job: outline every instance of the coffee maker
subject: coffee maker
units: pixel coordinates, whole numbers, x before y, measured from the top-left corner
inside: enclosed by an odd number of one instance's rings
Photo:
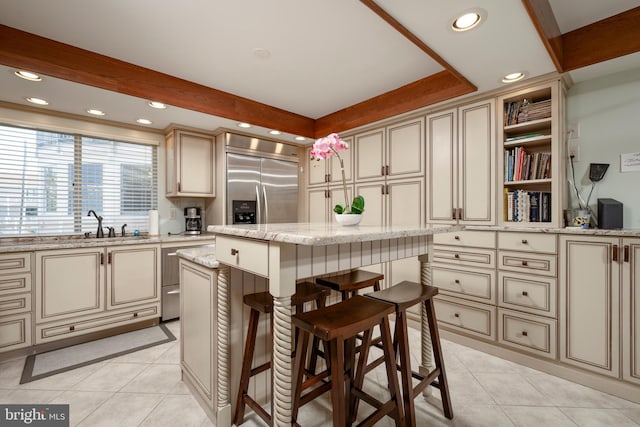
[[[200,207],[188,207],[184,208],[185,224],[185,234],[201,234],[202,222],[201,223]]]

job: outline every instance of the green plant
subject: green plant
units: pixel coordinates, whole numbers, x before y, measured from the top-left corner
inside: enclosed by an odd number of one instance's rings
[[[333,209],[335,213],[340,214],[362,214],[364,211],[364,207],[365,203],[364,199],[360,194],[353,199],[349,212],[346,211],[344,204],[340,203],[336,205]]]

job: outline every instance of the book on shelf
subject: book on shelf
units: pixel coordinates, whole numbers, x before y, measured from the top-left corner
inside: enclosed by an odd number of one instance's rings
[[[547,179],[551,178],[551,154],[544,152],[527,153],[523,147],[515,147],[505,151],[505,182]]]
[[[506,213],[504,217],[507,222],[551,222],[551,193],[543,191],[507,190],[505,195],[506,203]]]
[[[532,103],[525,99],[521,101],[508,102],[504,105],[504,122],[507,126],[551,117],[551,99],[546,99]]]

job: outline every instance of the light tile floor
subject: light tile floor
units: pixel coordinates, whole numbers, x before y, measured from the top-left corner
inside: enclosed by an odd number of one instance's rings
[[[446,366],[455,418],[448,421],[442,414],[440,398],[437,389],[429,399],[416,398],[417,422],[419,426],[545,426],[640,426],[640,405],[555,377],[483,353],[448,341],[443,341]],[[22,385],[19,381],[24,364],[24,357],[0,363],[0,403],[70,403],[71,426],[93,427],[100,426],[196,427],[213,425],[180,379],[179,354],[179,343],[175,341]],[[326,395],[302,408],[299,418],[300,424],[305,427],[323,427],[331,424],[330,397]],[[384,398],[386,391],[386,379],[382,365],[371,373],[365,384],[367,390]],[[246,416],[244,427],[265,426],[260,419],[252,414]],[[179,340],[179,321],[166,324]],[[419,359],[419,345],[412,348],[414,367]],[[419,343],[419,332],[412,330],[412,343]],[[394,424],[388,418],[378,423],[385,426]],[[361,403],[362,417],[366,416],[367,406]]]

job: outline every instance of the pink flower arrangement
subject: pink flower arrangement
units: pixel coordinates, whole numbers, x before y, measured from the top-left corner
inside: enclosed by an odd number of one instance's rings
[[[345,141],[341,140],[337,133],[333,133],[323,138],[317,139],[313,145],[311,151],[311,160],[324,160],[334,154],[342,161],[338,153],[349,148],[348,144]]]

